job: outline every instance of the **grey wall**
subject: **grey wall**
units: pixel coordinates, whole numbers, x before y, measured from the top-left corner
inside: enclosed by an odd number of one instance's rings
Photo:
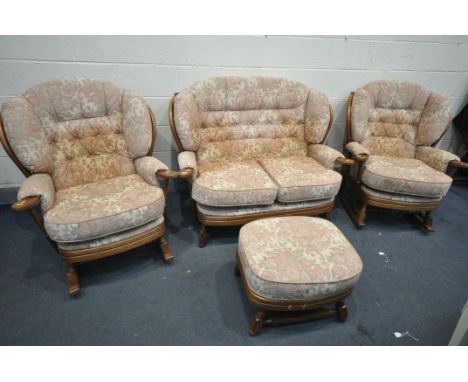
[[[81,76],[107,80],[143,95],[157,116],[158,130],[155,155],[172,167],[177,168],[175,145],[168,126],[167,107],[171,95],[198,80],[220,75],[266,75],[292,78],[327,94],[335,112],[335,123],[328,140],[329,145],[341,150],[345,127],[345,108],[348,94],[360,86],[377,79],[398,79],[416,82],[434,91],[449,97],[454,116],[467,101],[468,85],[468,36],[460,36],[263,36],[212,37],[208,36],[127,37],[63,36],[42,37],[0,36],[0,103],[24,91],[30,86],[49,79],[67,76]],[[0,187],[18,187],[23,177],[0,147]],[[451,130],[438,146],[454,150],[455,144]]]

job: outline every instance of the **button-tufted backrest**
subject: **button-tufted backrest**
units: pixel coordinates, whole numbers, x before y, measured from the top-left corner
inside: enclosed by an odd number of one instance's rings
[[[196,151],[198,162],[205,162],[221,160],[235,160],[298,155],[306,155],[308,143],[321,143],[326,137],[330,120],[329,102],[326,96],[295,81],[281,78],[261,77],[242,78],[238,77],[218,77],[196,83],[177,95],[174,104],[174,122],[181,144],[185,150]]]
[[[353,97],[351,112],[351,130],[352,140],[359,142],[369,149],[371,154],[401,157],[414,158],[417,145],[430,145],[437,141],[444,132],[450,120],[450,114],[448,100],[444,97],[426,90],[417,84],[399,81],[382,80],[371,83],[357,90]]]
[[[65,188],[102,179],[135,173],[134,159],[147,155],[151,146],[153,129],[148,108],[144,100],[135,94],[119,88],[108,82],[79,78],[70,78],[49,81],[30,88],[23,94],[2,105],[2,112],[6,136],[15,154],[24,166],[33,173],[50,173],[57,189]]]

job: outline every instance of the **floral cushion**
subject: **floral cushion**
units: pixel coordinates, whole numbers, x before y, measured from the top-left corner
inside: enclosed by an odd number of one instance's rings
[[[449,163],[454,160],[461,160],[458,156],[452,153],[439,149],[428,146],[418,146],[416,150],[416,158],[422,161],[430,166],[436,170],[446,172],[448,168]]]
[[[260,165],[254,161],[237,161],[235,162],[207,163],[199,166],[198,171],[198,177],[193,184],[192,193],[192,198],[200,203],[211,206],[239,206],[268,205],[273,203],[276,198],[278,191],[278,187],[270,178]]]
[[[361,259],[352,246],[336,226],[324,219],[308,217],[278,217],[280,218],[261,219],[247,224],[240,229],[238,252],[246,280],[250,288],[257,294],[267,298],[281,300],[309,300],[337,294],[352,287],[357,283],[363,267]]]
[[[150,185],[138,175],[134,174],[67,188],[56,192],[54,206],[44,214],[45,228],[50,237],[57,242],[72,242],[95,239],[134,228],[159,218],[163,214],[165,202],[163,192],[160,188]]]
[[[366,186],[362,184],[361,186],[361,190],[370,197],[387,200],[395,202],[412,203],[432,203],[439,202],[443,197],[430,197],[409,195],[392,193],[390,192],[383,192]]]
[[[41,200],[41,206],[43,213],[49,209],[53,206],[55,197],[55,190],[50,175],[46,174],[34,174],[25,179],[18,192],[18,201],[26,197],[35,196],[39,196]]]
[[[452,178],[441,172],[434,169],[418,159],[390,157],[371,155],[366,162],[362,177],[362,181],[365,185],[378,190],[400,194],[404,194],[428,197],[437,197],[444,196],[448,191],[452,182]]]
[[[260,160],[259,162],[279,187],[277,200],[282,203],[315,200],[328,199],[333,197],[338,193],[341,183],[342,176],[337,172],[327,169],[314,159],[309,157],[289,157],[281,159],[270,159]]]
[[[47,173],[51,175],[56,189],[62,189],[89,182],[136,173],[132,159],[147,155],[152,141],[152,127],[148,107],[143,99],[131,92],[123,90],[107,82],[80,78],[69,78],[49,81],[30,88],[22,95],[2,104],[2,112],[6,134],[14,152],[25,167],[34,173]]]

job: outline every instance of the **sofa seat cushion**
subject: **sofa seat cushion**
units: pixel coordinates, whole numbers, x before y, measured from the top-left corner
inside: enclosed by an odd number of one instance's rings
[[[255,161],[235,161],[233,162],[211,162],[199,165],[197,178],[194,182],[192,190],[192,198],[198,202],[209,206],[230,207],[260,205],[271,205],[275,200],[278,192],[278,188],[261,166]]]
[[[285,158],[260,160],[259,162],[279,187],[277,200],[282,203],[327,199],[332,198],[338,193],[342,178],[340,174],[332,170],[327,169],[314,159],[309,157],[296,156]]]
[[[448,191],[452,182],[452,178],[445,174],[432,168],[423,162],[417,159],[371,155],[367,161],[362,176],[362,182],[366,185],[377,190],[401,194],[429,197],[440,197],[445,195]]]
[[[240,230],[238,252],[245,280],[251,289],[260,296],[272,299],[285,300],[308,300],[338,294],[352,287],[357,283],[363,267],[361,259],[351,244],[334,224],[323,218],[299,217],[280,217],[256,220],[243,226]]]
[[[44,214],[44,223],[46,231],[52,239],[58,242],[74,242],[94,239],[134,228],[159,218],[163,214],[165,202],[163,191],[159,188],[148,184],[138,175],[134,174],[85,184],[60,190],[56,193],[55,204]]]

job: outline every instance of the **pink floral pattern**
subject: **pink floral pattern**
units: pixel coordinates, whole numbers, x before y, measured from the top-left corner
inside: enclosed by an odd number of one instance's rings
[[[346,144],[346,148],[349,152],[355,156],[360,155],[369,155],[370,153],[369,149],[368,149],[361,144],[357,142],[348,142],[350,143]]]
[[[392,201],[410,203],[419,203],[436,202],[440,201],[443,197],[429,197],[409,195],[399,194],[379,191],[366,186],[362,184],[361,187],[362,191],[372,197],[389,200]]]
[[[282,159],[267,159],[258,161],[279,187],[277,200],[283,203],[327,199],[332,198],[338,193],[341,183],[342,176],[337,172],[327,169],[312,158],[306,157],[290,157]]]
[[[135,166],[137,174],[141,176],[147,183],[155,186],[159,186],[159,181],[156,174],[159,170],[168,170],[168,167],[157,158],[148,156],[144,156],[135,160]]]
[[[239,255],[247,283],[254,292],[266,298],[286,300],[305,300],[323,297],[339,293],[354,286],[358,281],[363,267],[361,259],[352,246],[336,226],[324,219],[307,217],[281,217],[257,220],[242,227],[239,236]]]
[[[452,178],[443,173],[432,168],[418,159],[387,157],[371,155],[365,163],[365,168],[362,175],[362,182],[366,185],[377,190],[401,194],[429,197],[437,197],[444,196],[448,191],[452,182]]]
[[[446,173],[449,163],[453,160],[461,160],[458,156],[447,151],[427,146],[418,146],[416,150],[416,158],[422,161],[434,169]]]
[[[163,213],[165,204],[163,191],[159,188],[150,185],[137,174],[117,177],[67,188],[56,192],[54,206],[44,214],[44,223],[47,232],[52,239],[58,242],[74,242],[95,239],[137,227],[159,218]]]
[[[55,191],[51,177],[47,174],[34,174],[25,179],[18,192],[18,201],[26,197],[35,196],[39,196],[41,200],[41,207],[44,212],[48,210],[53,206],[55,197]]]
[[[190,151],[184,151],[178,154],[178,162],[180,170],[184,169],[189,168],[193,169],[193,178],[194,180],[197,176],[198,171],[198,167],[195,153]]]
[[[336,164],[336,158],[344,158],[344,155],[340,152],[328,146],[320,144],[313,144],[308,146],[308,156],[313,158],[319,162],[322,165],[328,169],[333,170]]]

